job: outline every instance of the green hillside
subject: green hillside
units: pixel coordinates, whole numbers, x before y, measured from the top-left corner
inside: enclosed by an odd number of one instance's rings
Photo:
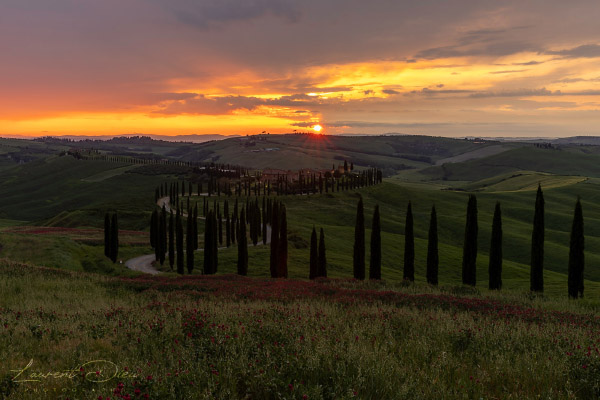
[[[199,151],[222,152],[219,162],[250,163],[281,168],[295,168],[299,165],[324,168],[347,157],[350,163],[356,153],[364,159],[356,167],[365,166],[370,158],[393,168],[411,163],[414,168],[387,179],[383,184],[350,192],[282,198],[288,209],[290,252],[290,278],[306,278],[308,273],[309,239],[313,225],[325,228],[330,277],[350,277],[352,267],[352,242],[358,193],[364,196],[368,229],[375,203],[381,206],[383,237],[383,278],[398,283],[402,277],[405,209],[408,201],[412,201],[415,220],[417,280],[424,281],[427,234],[431,206],[435,203],[438,213],[440,248],[440,283],[460,284],[462,251],[467,195],[476,192],[479,205],[479,230],[478,287],[487,288],[487,261],[493,208],[496,201],[502,204],[504,231],[504,288],[522,291],[529,288],[529,258],[535,188],[541,182],[546,198],[546,294],[565,296],[570,224],[576,197],[581,195],[585,220],[587,297],[599,300],[600,256],[600,182],[596,161],[600,153],[586,146],[560,147],[561,150],[536,148],[528,144],[507,144],[508,150],[499,153],[498,143],[436,138],[402,136],[356,137],[316,137],[304,135],[266,136],[264,141],[259,140],[252,146],[243,146],[244,140],[236,138],[196,145],[180,145],[177,157],[183,159]],[[99,271],[109,270],[102,263],[101,241],[83,243],[69,236],[37,237],[14,231],[13,226],[35,224],[53,227],[102,227],[105,211],[118,210],[121,228],[148,232],[155,187],[164,182],[197,179],[187,167],[169,165],[80,160],[70,156],[48,155],[44,158],[0,169],[0,208],[2,256],[37,264],[80,270],[95,269],[83,260],[90,254]],[[268,276],[268,247],[250,247],[250,275]],[[146,240],[126,245],[120,256],[123,260],[152,252]],[[232,248],[220,251],[220,272],[235,272],[236,249]],[[475,153],[482,158],[430,166],[441,160],[468,158]],[[201,271],[202,258],[200,254],[196,258],[196,272]],[[247,151],[280,146],[280,151]],[[27,250],[38,243],[35,253]],[[203,200],[195,195],[191,203]]]
[[[440,246],[440,283],[460,285],[463,237],[468,193],[427,189],[422,186],[411,187],[389,183],[360,190],[364,199],[366,224],[370,228],[374,204],[380,204],[383,236],[383,260],[382,275],[385,280],[402,281],[402,263],[404,251],[404,229],[406,205],[411,200],[415,222],[416,270],[417,280],[425,281],[426,250],[430,208],[434,203],[437,209]],[[324,227],[328,254],[329,275],[335,277],[348,277],[352,275],[352,250],[355,219],[355,210],[358,194],[350,192],[299,197],[290,196],[282,198],[287,207],[290,247],[290,278],[306,278],[308,274],[309,242],[312,226]],[[586,294],[595,299],[600,299],[600,269],[594,267],[600,264],[600,254],[594,250],[600,246],[600,185],[580,183],[572,185],[545,190],[546,210],[546,251],[545,264],[546,293],[563,296],[566,292],[566,279],[570,225],[577,194],[581,194],[586,226],[586,278],[599,283],[587,282]],[[530,246],[535,191],[511,191],[507,192],[477,193],[479,212],[479,228],[478,287],[487,288],[487,266],[493,211],[496,200],[502,202],[504,241],[504,285],[505,289],[528,290]],[[250,247],[250,275],[268,277],[268,247]],[[220,251],[220,271],[235,273],[237,252],[235,248]],[[367,230],[367,264],[369,259],[368,248],[370,229]],[[197,259],[197,270],[201,269],[202,261]]]
[[[328,168],[333,164],[337,164],[346,160],[358,166],[372,166],[381,168],[391,172],[411,168],[422,168],[432,164],[438,160],[494,145],[497,142],[477,142],[466,140],[418,136],[353,136],[349,137],[322,135],[257,135],[248,137],[234,138],[189,146],[170,154],[183,160],[196,161],[212,161],[224,163],[235,163],[253,168],[280,168],[284,169],[313,168]]]
[[[101,218],[107,209],[117,209],[132,213],[132,217],[143,214],[151,207],[154,188],[161,175],[145,175],[145,166],[133,166],[122,163],[78,160],[69,156],[48,156],[45,158],[9,168],[0,169],[0,206],[0,218],[33,221],[39,221],[51,218],[61,213],[82,210],[93,211],[93,216]],[[166,179],[173,176],[167,174],[162,177]]]
[[[560,175],[575,175],[591,177],[600,177],[600,153],[577,147],[560,147],[553,149],[536,148],[531,145],[525,145],[514,149],[484,158],[458,163],[450,163],[423,169],[420,173],[425,180],[459,181],[476,181],[504,174],[522,171],[532,171],[550,173]]]

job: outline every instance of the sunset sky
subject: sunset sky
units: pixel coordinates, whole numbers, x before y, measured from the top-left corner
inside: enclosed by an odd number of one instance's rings
[[[295,0],[0,0],[0,135],[18,135],[223,134],[284,133],[322,125],[325,133],[401,133],[455,136],[555,136],[600,135],[600,2],[596,0],[491,0]]]

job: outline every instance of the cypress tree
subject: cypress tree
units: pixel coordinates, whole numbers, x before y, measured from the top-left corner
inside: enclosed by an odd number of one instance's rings
[[[157,213],[156,208],[152,213],[151,219],[150,230],[150,243],[152,248],[156,247],[158,226],[157,221]],[[155,258],[158,259],[158,252],[156,252],[157,257]],[[108,218],[108,213],[107,216]]]
[[[325,242],[324,231],[322,227],[320,233],[318,253],[318,271],[317,275],[320,277],[327,277],[327,266],[326,253]]]
[[[111,225],[110,244],[110,258],[114,264],[116,262],[118,255],[119,240],[118,239],[118,222],[117,213],[115,212],[112,217]]]
[[[309,279],[315,279],[318,275],[318,247],[316,230],[314,226],[311,234],[310,249],[310,262],[309,275]]]
[[[376,204],[373,216],[371,236],[370,249],[370,261],[369,278],[374,279],[381,280],[381,236],[380,219],[379,206]]]
[[[180,274],[184,274],[184,260],[183,239],[183,229],[181,217],[181,214],[179,210],[177,210],[176,219],[176,256],[177,272]]]
[[[262,235],[263,245],[266,245],[267,241],[267,222],[266,211],[264,207],[263,206],[262,225]]]
[[[218,226],[218,244],[221,245],[222,245],[223,241],[223,226],[221,215],[219,215],[221,214],[217,215],[218,221],[217,220]]]
[[[278,204],[276,201],[273,205],[271,219],[271,233],[270,256],[270,272],[272,278],[277,278],[278,271],[277,267],[278,263],[279,235],[279,215]]]
[[[162,266],[165,260],[166,244],[167,240],[166,233],[166,213],[164,205],[160,217],[159,216],[158,242],[157,246],[159,250],[159,256],[158,260]]]
[[[364,210],[362,197],[360,197],[357,207],[354,241],[353,254],[353,270],[355,279],[364,280],[365,278],[365,237],[364,214]]]
[[[438,268],[439,264],[438,245],[437,220],[437,216],[435,206],[432,206],[428,236],[427,270],[426,271],[427,281],[429,284],[436,285],[438,284]]]
[[[236,221],[236,217],[237,216],[233,215],[230,222],[231,224],[230,231],[230,235],[231,243],[234,244],[236,240],[237,230],[236,225],[237,225]]]
[[[541,185],[538,185],[538,191],[537,189],[535,208],[533,229],[532,234],[531,257],[530,290],[536,292],[543,292],[543,269],[544,247],[544,200]]]
[[[414,243],[414,226],[411,201],[409,201],[407,209],[405,227],[405,241],[404,262],[403,279],[411,281],[414,281],[414,260],[415,256]]]
[[[288,249],[287,226],[287,222],[286,209],[285,205],[281,204],[279,209],[280,215],[280,231],[279,235],[278,262],[278,277],[283,278],[288,278]]]
[[[213,211],[212,222],[212,226],[213,230],[212,235],[212,246],[213,244],[212,253],[212,268],[213,274],[217,273],[218,267],[218,241],[217,237],[218,231],[218,226],[216,218],[217,218],[217,214]]]
[[[213,260],[212,253],[213,249],[212,238],[212,231],[213,233],[212,224],[213,217],[214,212],[211,210],[209,210],[206,217],[205,221],[204,240],[204,265],[203,263],[204,274],[213,274],[213,269],[212,264]]]
[[[104,252],[105,256],[110,258],[110,244],[111,240],[110,236],[111,232],[110,225],[110,218],[108,213],[105,213],[104,226]]]
[[[247,276],[248,268],[248,251],[246,231],[246,227],[245,223],[240,225],[238,240],[238,249],[237,270],[239,275]],[[246,211],[242,210],[241,218],[244,219]]]
[[[477,246],[478,225],[477,220],[477,206],[476,197],[470,194],[468,202],[463,250],[462,273],[462,280],[463,284],[475,286],[476,284],[476,268]]]
[[[489,258],[489,289],[501,289],[502,285],[502,281],[501,277],[502,273],[502,238],[503,234],[502,229],[501,212],[500,203],[497,201],[495,209],[493,220],[490,249]]]
[[[231,229],[231,223],[229,214],[227,214],[226,217],[225,227],[226,235],[226,247],[230,247],[231,243],[231,232],[230,227]]]
[[[191,274],[194,267],[194,229],[193,214],[192,210],[188,210],[187,230],[186,243],[186,263],[187,269],[189,274]]]
[[[199,243],[198,228],[198,207],[196,202],[194,209],[193,216],[193,250],[197,250],[199,248],[198,241]]]
[[[169,255],[169,261],[170,269],[173,270],[174,263],[175,259],[175,245],[174,230],[175,232],[173,213],[171,209],[170,213],[169,224],[169,247],[168,251]]]
[[[253,243],[255,247],[258,243],[258,239],[260,238],[262,232],[261,227],[261,213],[260,208],[258,205],[258,200],[255,204],[254,211],[255,228],[256,234],[255,232],[256,239],[255,237],[256,241]]]
[[[584,232],[582,208],[580,201],[578,197],[575,208],[570,239],[570,245],[568,271],[568,293],[570,298],[576,299],[583,296],[584,283],[583,279],[584,263]]]

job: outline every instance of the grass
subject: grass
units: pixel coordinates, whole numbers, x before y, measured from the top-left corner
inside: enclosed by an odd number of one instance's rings
[[[357,192],[282,197],[288,212],[289,280],[268,280],[269,246],[249,247],[249,278],[236,277],[236,247],[219,251],[219,275],[201,277],[202,253],[196,251],[194,274],[180,277],[168,271],[157,277],[142,276],[104,258],[101,229],[106,211],[118,209],[121,229],[119,259],[153,253],[146,242],[156,185],[190,176],[184,167],[85,161],[55,155],[22,165],[0,168],[0,256],[0,296],[0,397],[9,399],[124,398],[233,399],[457,398],[584,399],[600,397],[599,321],[596,316],[600,298],[600,253],[600,179],[587,176],[598,151],[565,146],[563,150],[517,149],[479,159],[428,169],[425,175],[415,169],[358,192],[364,197],[367,228],[375,205],[380,205],[383,235],[383,282],[358,282],[350,279]],[[289,163],[320,162],[326,167],[344,157],[368,163],[376,159],[392,170],[402,162],[420,168],[435,161],[469,152],[485,153],[495,144],[419,137],[323,138],[314,143],[303,136],[269,137],[264,146],[285,146],[286,151],[264,158],[247,153],[261,162]],[[586,238],[585,299],[569,301],[566,295],[569,230],[577,194],[582,197]],[[545,294],[529,294],[529,256],[536,183],[542,182],[546,199]],[[461,286],[462,243],[468,192],[476,191],[479,208],[479,250],[476,288]],[[487,258],[494,202],[501,201],[504,227],[503,291],[487,291]],[[174,157],[216,157],[223,162],[240,156],[239,139],[196,146],[161,148],[131,146],[130,151],[168,152]],[[429,213],[433,203],[437,207],[440,244],[440,287],[424,284]],[[314,225],[325,229],[329,279],[307,282],[310,233]],[[402,282],[405,209],[410,199],[415,220],[416,283]],[[550,160],[558,156],[565,176],[554,175]],[[19,376],[41,380],[21,383],[14,376],[31,361],[31,366]],[[8,144],[27,150],[22,141]],[[367,229],[367,261],[370,233]]]
[[[170,279],[145,277],[123,279],[48,269],[0,261],[0,328],[4,332],[0,337],[0,391],[6,399],[124,398],[128,394],[135,398],[234,399],[446,398],[589,398],[598,396],[600,379],[597,337],[598,322],[581,303],[517,296],[460,294],[460,288],[393,285],[343,280],[326,280],[317,282],[277,281],[227,276]],[[72,370],[71,376],[45,374]],[[24,379],[40,379],[36,382],[14,382]],[[14,378],[32,360],[30,367]]]
[[[385,280],[402,281],[405,212],[408,201],[412,202],[415,222],[416,280],[425,281],[425,272],[430,206],[435,203],[438,215],[440,268],[439,281],[448,284],[461,284],[462,249],[467,197],[467,193],[427,189],[420,186],[397,185],[385,182],[383,184],[360,190],[365,203],[367,255],[366,259],[368,264],[371,217],[375,203],[380,205],[381,214],[383,259],[382,273]],[[309,253],[308,245],[312,226],[323,227],[325,232],[329,275],[335,277],[351,277],[355,210],[359,194],[352,192],[338,193],[297,197],[293,196],[282,198],[287,207],[290,246],[289,259],[289,276],[295,278],[307,278]],[[600,243],[600,210],[597,199],[600,194],[600,186],[586,181],[572,185],[546,189],[545,294],[551,296],[566,297],[569,233],[576,193],[582,196],[586,231],[586,297],[600,301],[600,271],[596,267],[600,261],[600,255],[596,251]],[[477,193],[479,212],[479,254],[477,262],[477,286],[487,288],[488,254],[495,201],[501,201],[503,215],[504,245],[503,288],[522,292],[529,291],[529,259],[535,190],[530,191],[486,192]],[[260,277],[268,276],[269,247],[249,247],[249,275]],[[219,252],[220,272],[235,273],[237,252],[235,246]],[[202,271],[202,257],[200,252],[196,257],[196,272]],[[204,228],[200,222],[200,232]],[[198,198],[192,197],[192,203]]]
[[[523,146],[498,154],[475,160],[426,168],[420,172],[421,178],[426,180],[463,181],[476,181],[496,176],[502,174],[513,173],[519,171],[533,171],[564,175],[575,175],[591,177],[600,177],[600,173],[597,166],[600,161],[600,155],[596,152],[583,152],[581,148],[566,146],[555,149],[543,149],[530,146]]]
[[[279,168],[296,170],[303,167],[318,168],[329,168],[333,164],[342,164],[344,160],[362,166],[375,166],[390,172],[407,168],[423,168],[440,159],[487,147],[494,143],[475,143],[471,141],[406,135],[360,137],[346,137],[323,135],[261,135],[257,137],[243,138],[234,138],[189,146],[176,155],[184,160],[195,161],[211,161],[244,165],[253,168]],[[251,146],[245,145],[252,142]]]
[[[3,229],[0,233],[1,255],[5,258],[47,267],[60,268],[73,271],[83,271],[99,273],[110,275],[129,275],[133,273],[119,263],[114,264],[104,256],[103,235],[101,230],[88,230],[60,228],[22,227],[12,227]],[[147,240],[147,235],[142,232],[121,231],[120,236],[119,260],[123,261],[138,255],[151,252]]]
[[[111,210],[119,210],[126,228],[139,230],[140,224],[145,224],[145,215],[151,206],[156,184],[168,179],[175,179],[177,175],[168,174],[160,175],[150,175],[136,172],[146,172],[142,167],[120,163],[78,160],[69,156],[51,156],[46,158],[7,169],[0,169],[0,180],[4,183],[0,187],[0,218],[6,218],[41,223],[62,213],[63,219],[67,214],[76,212],[88,214],[83,218],[77,218],[75,222],[66,222],[73,226],[101,226],[105,212]]]

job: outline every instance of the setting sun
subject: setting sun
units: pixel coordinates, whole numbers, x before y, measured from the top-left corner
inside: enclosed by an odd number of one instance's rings
[[[317,133],[322,132],[320,131],[324,128],[320,125],[319,124],[315,125],[312,129]]]

